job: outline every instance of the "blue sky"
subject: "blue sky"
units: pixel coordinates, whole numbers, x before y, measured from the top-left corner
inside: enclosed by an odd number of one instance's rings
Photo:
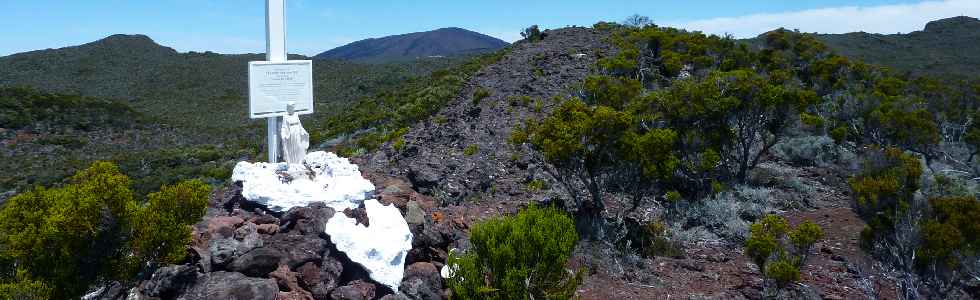
[[[655,0],[637,1],[572,0],[556,1],[523,0],[469,1],[349,1],[287,0],[288,47],[290,52],[311,55],[360,39],[453,26],[477,31],[509,41],[518,39],[520,29],[532,24],[538,24],[545,28],[563,27],[567,25],[590,25],[600,20],[617,21],[635,13],[651,17],[655,23],[720,34],[729,33],[739,37],[751,36],[779,26],[798,28],[804,31],[835,32],[863,31],[883,33],[907,32],[920,29],[929,20],[960,15],[980,17],[980,0],[861,0],[857,1],[833,0],[659,1]],[[213,51],[221,53],[264,52],[264,0],[0,0],[0,56],[25,51],[83,44],[115,33],[146,34],[161,44],[182,51]]]

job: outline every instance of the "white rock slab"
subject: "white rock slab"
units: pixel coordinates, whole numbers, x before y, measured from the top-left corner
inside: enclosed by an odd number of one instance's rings
[[[355,219],[346,217],[343,213],[338,213],[327,222],[325,232],[329,235],[332,242],[354,262],[360,264],[368,270],[372,279],[397,291],[403,277],[405,260],[408,252],[412,247],[413,236],[399,209],[392,205],[386,206],[373,199],[364,201],[364,203],[370,226],[366,227],[362,224],[357,224]]]
[[[348,159],[340,157],[333,153],[319,151],[306,154],[303,165],[289,165],[285,163],[261,163],[239,162],[234,168],[232,180],[243,182],[242,194],[247,200],[266,205],[270,210],[285,211],[293,207],[302,207],[314,202],[322,202],[338,211],[359,207],[364,200],[370,197],[376,187],[368,180],[363,178],[356,165],[350,163]]]

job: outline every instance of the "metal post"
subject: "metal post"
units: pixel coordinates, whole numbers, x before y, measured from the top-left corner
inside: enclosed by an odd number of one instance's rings
[[[287,61],[285,37],[285,0],[266,0],[267,54],[267,61]],[[274,163],[278,162],[280,157],[280,150],[279,125],[281,122],[282,117],[271,117],[267,119],[267,138],[269,162]]]

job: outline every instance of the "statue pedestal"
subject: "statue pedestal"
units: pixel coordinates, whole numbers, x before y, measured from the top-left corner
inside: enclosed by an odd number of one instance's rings
[[[374,185],[362,177],[356,165],[350,163],[348,159],[339,157],[333,153],[313,152],[306,155],[301,164],[275,163],[261,163],[239,162],[234,169],[232,179],[243,183],[243,195],[246,199],[267,206],[271,211],[285,211],[293,207],[302,207],[314,202],[322,202],[337,211],[359,207],[365,199],[373,197]]]
[[[399,209],[392,205],[383,205],[373,198],[374,185],[362,177],[356,165],[350,163],[348,159],[326,152],[313,152],[306,155],[301,164],[239,162],[234,169],[232,180],[242,182],[242,194],[247,200],[265,205],[270,210],[282,212],[294,207],[304,207],[314,202],[322,202],[338,212],[324,224],[325,232],[340,251],[345,253],[353,261],[365,267],[372,279],[397,291],[403,277],[405,259],[412,246],[413,236]],[[342,211],[364,206],[370,226],[359,224],[356,219],[347,217]]]

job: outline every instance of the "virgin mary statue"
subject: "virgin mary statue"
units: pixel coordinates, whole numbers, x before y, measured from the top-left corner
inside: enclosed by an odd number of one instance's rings
[[[298,115],[294,112],[295,106],[295,102],[291,102],[287,104],[287,115],[283,117],[283,122],[280,128],[280,134],[282,145],[283,158],[289,164],[302,164],[309,146],[309,133],[303,128]]]

